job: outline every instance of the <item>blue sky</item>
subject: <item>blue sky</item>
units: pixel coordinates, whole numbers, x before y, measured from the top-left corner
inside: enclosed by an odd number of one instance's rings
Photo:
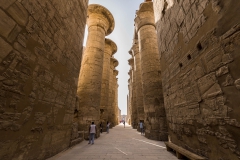
[[[129,77],[128,73],[129,69],[128,60],[130,56],[128,52],[130,49],[132,45],[133,34],[134,28],[134,23],[135,13],[137,9],[138,11],[139,5],[145,0],[90,0],[88,4],[99,4],[105,7],[113,14],[115,21],[115,28],[113,32],[108,36],[106,37],[112,40],[116,43],[118,47],[118,51],[117,52],[114,56],[119,62],[119,67],[118,65],[117,70],[119,70],[118,81],[119,86],[118,91],[118,104],[122,114],[127,114],[127,105],[128,85],[128,81]],[[85,39],[84,46],[86,41],[87,33],[85,33]]]

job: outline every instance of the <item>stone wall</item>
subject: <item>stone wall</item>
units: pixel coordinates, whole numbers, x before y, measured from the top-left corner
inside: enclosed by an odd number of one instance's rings
[[[161,60],[162,77],[164,94],[164,100],[168,123],[170,140],[174,143],[185,148],[190,151],[206,157],[212,160],[235,160],[240,158],[240,118],[240,110],[239,106],[240,102],[240,74],[239,70],[240,66],[240,15],[239,13],[240,1],[236,0],[175,0],[155,0],[154,3],[158,38],[159,52]]]
[[[0,5],[0,110],[0,159],[2,160],[45,159],[69,147],[70,143],[73,139],[77,138],[76,131],[77,125],[73,123],[73,119],[76,99],[77,83],[79,74],[84,33],[86,21],[86,12],[88,0],[20,0],[1,0]]]

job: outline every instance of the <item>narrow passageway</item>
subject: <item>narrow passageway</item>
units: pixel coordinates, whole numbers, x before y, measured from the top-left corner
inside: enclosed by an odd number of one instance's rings
[[[170,160],[177,160],[176,156],[166,150],[164,143],[159,141],[151,140],[147,139],[138,132],[131,127],[130,125],[126,124],[124,129],[123,123],[111,129],[109,135],[105,132],[101,134],[101,137],[95,140],[95,144],[93,145],[88,144],[88,141],[85,141],[77,145],[72,148],[61,153],[47,160],[77,160],[94,159],[103,160],[122,159],[145,160],[149,159]]]

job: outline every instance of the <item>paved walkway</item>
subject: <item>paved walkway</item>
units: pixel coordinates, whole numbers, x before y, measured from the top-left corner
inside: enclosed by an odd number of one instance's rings
[[[143,160],[153,159],[164,160],[177,160],[176,156],[172,153],[167,151],[163,142],[158,141],[150,140],[146,138],[133,129],[128,125],[124,128],[122,123],[110,130],[110,134],[106,134],[106,132],[102,133],[100,138],[95,139],[95,145],[88,144],[88,141],[84,141],[70,149],[67,150],[47,160],[87,160],[91,159],[104,160],[120,159]]]

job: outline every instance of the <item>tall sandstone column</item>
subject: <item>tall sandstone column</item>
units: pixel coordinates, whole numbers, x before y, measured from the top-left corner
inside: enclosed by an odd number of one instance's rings
[[[210,160],[240,160],[240,74],[240,16],[239,11],[240,5],[240,1],[236,0],[216,0],[176,1],[165,1],[155,0],[154,5],[158,38],[159,42],[159,54],[161,54],[161,65],[165,107],[169,129],[169,135],[171,142],[199,155],[206,157]]]
[[[144,103],[145,121],[144,121],[146,128],[145,132],[145,136],[150,139],[159,140],[167,140],[167,135],[166,118],[163,99],[162,85],[161,78],[160,61],[160,57],[158,53],[157,40],[154,17],[153,6],[153,2],[145,2],[141,4],[139,9],[136,14],[135,22],[136,30],[138,34],[139,42],[139,48],[141,56],[142,79],[143,91]]]
[[[131,99],[132,95],[132,91],[131,82],[131,78],[130,78],[128,80],[128,89],[129,91],[128,96],[129,94],[128,99],[128,108],[129,122],[128,120],[129,125],[132,125],[132,108],[131,101],[132,97]],[[129,75],[131,77],[130,70],[128,73]]]
[[[106,38],[105,41],[104,61],[103,68],[102,85],[101,94],[101,98],[100,115],[100,119],[103,124],[103,130],[105,133],[106,129],[106,125],[105,125],[108,119],[108,114],[110,112],[106,109],[108,109],[108,105],[109,97],[108,98],[109,90],[109,84],[110,80],[109,77],[110,71],[109,73],[110,67],[110,58],[116,53],[117,49],[117,47],[115,43],[111,40]]]
[[[115,58],[111,57],[110,62],[110,68],[109,72],[110,70],[109,76],[110,74],[109,78],[110,82],[109,80],[109,90],[108,94],[109,98],[108,109],[109,113],[108,114],[108,120],[111,124],[110,127],[113,127],[114,123],[115,125],[114,114],[114,110],[115,94],[114,96],[115,92],[115,80],[113,80],[117,77],[114,76],[114,72],[115,68],[116,67],[118,66],[118,62]]]
[[[132,114],[132,125],[133,129],[137,129],[138,125],[138,114],[137,110],[136,97],[136,73],[134,68],[135,68],[134,58],[132,58],[128,60],[129,64],[131,67],[130,73],[131,85],[131,96],[132,94],[131,98]],[[129,54],[132,55],[132,51],[129,51]]]
[[[118,78],[116,76],[118,75],[119,71],[118,70],[114,70],[114,125],[115,127],[118,123],[117,116],[118,118]]]
[[[101,91],[104,58],[105,40],[105,36],[110,34],[114,28],[114,19],[111,13],[107,9],[100,5],[93,4],[88,6],[88,17],[87,21],[88,29],[88,35],[86,47],[83,57],[82,65],[80,74],[79,79],[78,87],[79,105],[81,116],[79,121],[81,130],[86,131],[88,130],[88,125],[93,121],[98,125],[100,118],[100,113]]]
[[[143,98],[142,81],[141,61],[141,57],[139,51],[139,46],[137,37],[137,35],[135,40],[134,38],[134,42],[132,48],[132,53],[134,57],[135,65],[135,69],[134,74],[135,72],[136,88],[136,99],[137,113],[138,117],[137,122],[144,121],[144,111]],[[138,128],[139,130],[139,127]]]
[[[70,0],[66,1],[40,0],[0,0],[0,159],[3,160],[44,160],[68,148],[72,140],[78,137],[77,125],[72,125],[75,107],[77,108],[76,102],[77,84],[80,68],[85,25],[86,24],[88,0],[80,0],[82,1]]]

